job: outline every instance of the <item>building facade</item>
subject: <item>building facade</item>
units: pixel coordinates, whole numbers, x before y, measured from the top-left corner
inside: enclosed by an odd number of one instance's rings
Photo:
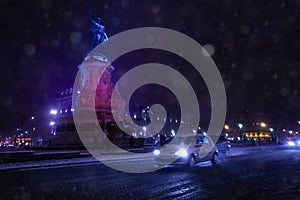
[[[247,142],[252,143],[254,142],[260,144],[267,144],[276,142],[277,137],[276,133],[277,129],[273,121],[268,115],[260,113],[248,113],[244,115],[237,115],[230,118],[228,122],[225,126],[225,134],[232,140],[239,142]]]

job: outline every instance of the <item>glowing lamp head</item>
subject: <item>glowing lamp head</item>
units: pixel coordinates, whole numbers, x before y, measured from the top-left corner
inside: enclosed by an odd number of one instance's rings
[[[54,109],[51,109],[49,113],[52,115],[57,115],[57,113],[58,111]]]
[[[238,126],[241,130],[243,128],[243,124],[239,123]]]
[[[266,123],[262,122],[260,124],[261,127],[266,127]]]

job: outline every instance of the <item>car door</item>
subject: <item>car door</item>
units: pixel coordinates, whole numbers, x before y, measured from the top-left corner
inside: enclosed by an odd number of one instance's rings
[[[211,152],[212,146],[211,142],[207,137],[203,136],[198,136],[196,140],[196,145],[198,148],[198,157],[200,161],[209,160],[211,157]]]
[[[204,141],[204,142],[206,145],[207,156],[206,157],[207,160],[211,160],[215,152],[215,148],[214,146],[215,146],[211,138],[205,136]]]

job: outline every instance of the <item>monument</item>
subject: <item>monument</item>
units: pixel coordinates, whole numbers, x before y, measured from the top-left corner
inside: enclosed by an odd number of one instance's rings
[[[75,82],[74,87],[67,91],[72,91],[67,97],[63,97],[58,102],[58,110],[59,110],[56,122],[56,126],[51,139],[51,144],[56,145],[82,145],[82,139],[89,140],[84,142],[85,144],[90,143],[91,145],[94,143],[98,143],[102,136],[99,135],[97,130],[101,127],[107,137],[112,137],[116,133],[110,129],[114,126],[116,118],[120,121],[124,115],[124,110],[125,104],[118,93],[117,98],[112,99],[115,106],[117,105],[119,112],[113,117],[111,109],[111,101],[112,93],[115,87],[111,80],[111,76],[114,68],[110,63],[107,57],[103,54],[91,51],[84,59],[82,63],[78,67],[78,71],[77,75],[79,81]],[[90,11],[90,20],[91,24],[90,29],[94,34],[92,46],[93,48],[99,45],[104,45],[108,38],[105,32],[105,28],[101,23],[101,18],[93,19],[92,16],[92,8]],[[75,110],[80,114],[80,122],[75,126],[72,113]],[[86,113],[94,112],[96,111],[97,121],[84,116],[90,116]],[[83,131],[88,135],[84,138],[79,138],[77,132],[78,126],[81,132]],[[66,105],[72,112],[70,113],[63,111],[67,110]],[[72,127],[72,129],[68,129],[68,125]],[[102,75],[100,79],[98,78]],[[94,108],[90,106],[95,106]]]

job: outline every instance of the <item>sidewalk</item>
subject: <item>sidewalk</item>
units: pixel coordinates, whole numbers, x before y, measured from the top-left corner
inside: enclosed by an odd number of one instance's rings
[[[50,159],[37,160],[23,161],[4,163],[0,164],[0,173],[4,173],[8,171],[20,170],[36,168],[51,167],[63,166],[74,165],[80,165],[84,164],[101,163],[97,159],[90,155],[90,153],[86,151],[79,152],[80,157],[72,157],[66,158],[58,157],[56,156],[63,155],[71,155],[71,152],[44,152],[34,153],[34,155],[39,156],[45,157],[49,155],[54,156]],[[151,156],[140,153],[135,153],[128,155],[123,152],[117,151],[106,151],[101,153],[101,162],[120,162],[126,160],[137,160],[151,158]],[[27,152],[23,154],[32,154],[32,152]]]
[[[11,163],[27,161],[47,160],[48,159],[59,159],[84,157],[89,156],[89,155],[81,153],[81,151],[42,151],[44,152],[38,151],[28,151],[24,150],[26,151],[12,151],[0,152],[0,163]]]
[[[26,161],[36,161],[38,160],[57,159],[74,158],[90,156],[90,153],[85,149],[77,149],[77,150],[70,148],[64,149],[60,148],[54,149],[55,148],[47,149],[33,149],[29,150],[21,149],[23,150],[17,149],[6,149],[0,150],[0,164],[3,163],[10,163]],[[133,148],[131,149],[127,149],[127,151],[134,153],[143,153],[152,152],[154,148]],[[116,151],[106,150],[100,149],[101,154],[105,155],[110,154],[118,155],[120,154],[124,154],[126,150],[121,151],[117,150]]]

